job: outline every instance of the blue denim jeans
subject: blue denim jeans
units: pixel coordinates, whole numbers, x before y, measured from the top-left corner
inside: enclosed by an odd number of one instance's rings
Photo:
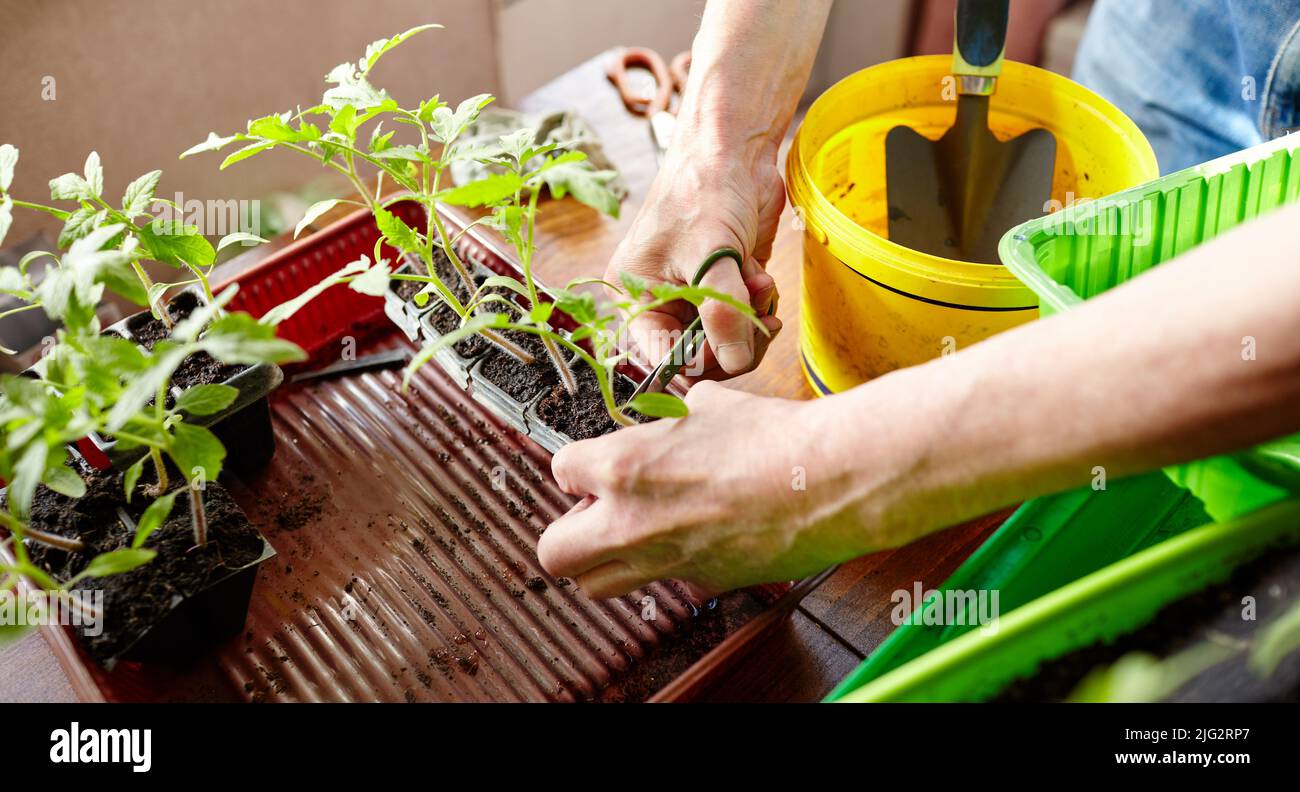
[[[1296,130],[1300,123],[1300,0],[1098,0],[1089,21],[1075,67],[1074,78],[1114,103],[1137,123],[1151,142],[1163,173],[1179,170]]]

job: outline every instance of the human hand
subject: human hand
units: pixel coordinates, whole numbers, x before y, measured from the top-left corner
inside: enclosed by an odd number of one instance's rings
[[[872,468],[857,455],[841,455],[830,449],[823,434],[835,425],[828,422],[827,402],[802,402],[753,396],[705,381],[692,388],[686,399],[691,414],[682,419],[662,420],[567,446],[554,456],[553,473],[565,492],[587,497],[543,533],[537,550],[542,564],[552,575],[573,577],[591,597],[612,597],[659,579],[681,579],[703,596],[755,583],[799,579],[887,542],[853,483]]]
[[[682,145],[670,152],[644,203],[608,265],[605,280],[618,284],[621,271],[654,283],[690,284],[702,259],[719,247],[732,247],[741,252],[745,263],[738,269],[728,261],[711,268],[700,283],[753,307],[769,333],[757,332],[751,321],[736,309],[710,299],[698,308],[708,342],[699,360],[686,362],[685,372],[699,379],[721,378],[747,372],[757,365],[782,323],[771,312],[778,297],[775,281],[764,271],[786,196],[776,165],[774,155],[751,161],[745,156],[710,155],[700,146]],[[666,356],[696,309],[683,301],[641,314],[627,328],[640,358],[653,366]]]

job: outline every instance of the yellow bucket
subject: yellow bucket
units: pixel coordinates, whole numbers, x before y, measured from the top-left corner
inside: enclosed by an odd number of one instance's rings
[[[841,391],[892,370],[925,362],[1037,317],[1037,297],[1002,266],[956,261],[919,252],[888,241],[884,136],[900,123],[936,139],[955,121],[955,102],[944,100],[945,79],[951,81],[951,56],[926,56],[893,61],[857,72],[834,85],[812,104],[794,139],[787,161],[787,189],[805,231],[801,307],[801,349],[805,375],[819,395]],[[1064,77],[1024,64],[1006,62],[991,102],[990,127],[1003,140],[1039,126],[1050,130],[1058,140],[1052,196],[1056,204],[1108,195],[1159,176],[1154,152],[1136,125],[1107,101]]]

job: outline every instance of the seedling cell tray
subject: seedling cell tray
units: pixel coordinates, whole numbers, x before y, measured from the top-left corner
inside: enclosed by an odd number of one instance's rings
[[[653,584],[616,600],[592,600],[570,580],[551,578],[538,564],[535,544],[544,527],[575,503],[550,478],[549,453],[475,401],[441,366],[427,365],[403,393],[400,370],[370,370],[282,385],[269,400],[277,452],[261,472],[228,482],[232,494],[279,554],[259,569],[246,624],[239,636],[185,668],[124,661],[108,673],[88,659],[67,630],[46,627],[45,634],[79,697],[88,700],[349,701],[573,701],[678,700],[698,696],[768,628],[779,623],[815,582],[757,587],[729,594],[710,604],[690,601],[673,583]],[[237,278],[241,287],[232,307],[259,315],[373,249],[379,234],[368,213],[360,212],[285,249]],[[334,286],[280,326],[280,334],[302,345],[311,356],[301,369],[320,368],[347,356],[415,345],[385,317],[384,300]],[[497,244],[474,228],[460,238],[464,258],[502,273],[513,269]],[[398,202],[391,209],[410,224],[423,220],[423,206]],[[459,231],[465,221],[448,212],[444,219]]]

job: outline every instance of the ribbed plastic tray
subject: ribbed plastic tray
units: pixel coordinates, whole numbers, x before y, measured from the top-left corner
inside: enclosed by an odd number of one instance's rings
[[[230,485],[237,500],[280,553],[274,567],[261,570],[244,634],[198,667],[180,670],[127,663],[107,674],[86,660],[66,631],[46,633],[80,697],[91,700],[402,701],[537,701],[618,700],[695,695],[767,627],[779,622],[811,585],[758,587],[722,596],[712,608],[692,603],[671,584],[654,584],[620,599],[592,600],[568,580],[550,578],[537,563],[535,548],[540,531],[574,503],[550,479],[548,454],[474,402],[437,365],[428,365],[402,393],[400,370],[371,371],[286,385],[272,395],[272,415],[279,449],[269,466],[253,479]],[[363,254],[372,255],[378,232],[369,216],[360,212],[270,257],[238,278],[241,287],[232,307],[259,315]],[[383,301],[336,285],[281,326],[280,333],[306,348],[314,366],[397,346],[414,347],[383,315]],[[461,239],[465,257],[501,272],[511,267],[499,248],[472,231]],[[423,207],[403,201],[392,209],[412,225],[422,218]]]

